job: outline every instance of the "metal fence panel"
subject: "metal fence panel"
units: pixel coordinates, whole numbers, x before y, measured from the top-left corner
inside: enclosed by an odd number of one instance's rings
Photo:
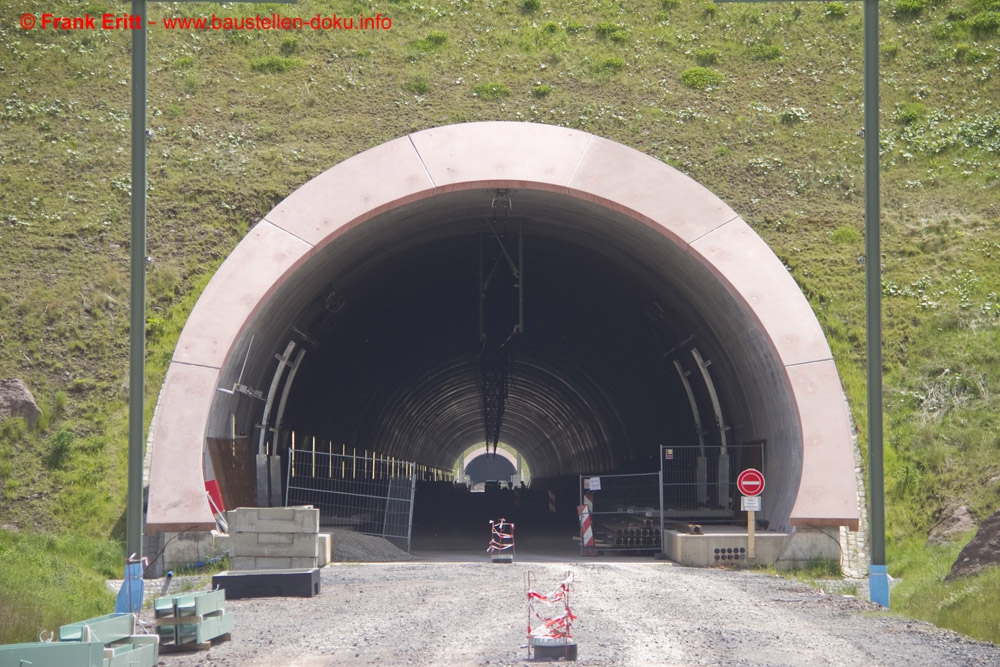
[[[580,476],[581,495],[579,504],[588,506],[594,538],[594,548],[601,551],[647,551],[660,549],[660,475],[655,473],[590,476]],[[581,552],[586,548],[581,539]]]
[[[739,472],[747,468],[763,468],[764,440],[727,446],[725,453],[717,447],[682,446],[662,447],[660,456],[663,496],[663,522],[668,525],[672,522],[706,524],[739,522],[741,515],[735,481]]]
[[[346,528],[365,534],[386,538],[397,546],[408,551],[410,547],[412,511],[416,480],[416,465],[395,460],[308,450],[289,449],[285,506],[311,505],[319,509],[321,526]]]

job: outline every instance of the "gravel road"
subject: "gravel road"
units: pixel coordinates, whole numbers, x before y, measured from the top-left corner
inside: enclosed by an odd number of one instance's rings
[[[570,570],[574,576],[570,602],[577,619],[573,626],[580,665],[848,665],[853,666],[1000,665],[1000,648],[925,624],[901,619],[863,600],[818,593],[796,582],[764,573],[686,568],[663,561],[607,558],[528,561],[519,557],[514,564],[493,564],[483,552],[481,560],[421,560],[402,562],[333,564],[322,570],[320,595],[313,598],[265,598],[227,601],[237,625],[230,639],[201,652],[162,654],[158,665],[177,667],[201,665],[265,667],[321,667],[345,665],[521,665],[528,662],[525,633],[527,620],[525,576],[530,572],[538,592],[550,592]]]

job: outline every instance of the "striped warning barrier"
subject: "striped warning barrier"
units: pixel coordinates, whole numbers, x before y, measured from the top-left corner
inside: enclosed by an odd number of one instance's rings
[[[217,480],[205,480],[205,487],[209,505],[215,518],[220,531],[223,533],[228,533],[228,524],[225,515],[225,509],[220,489]]]
[[[503,517],[497,521],[490,520],[492,537],[487,550],[490,553],[492,562],[497,563],[512,563],[514,555],[514,524],[506,521]]]
[[[556,514],[556,498],[554,490],[548,490],[548,498],[549,514]]]
[[[588,556],[592,556],[597,555],[595,548],[594,538],[591,519],[591,512],[588,506],[585,504],[578,507],[578,513],[580,518],[581,530],[581,555]]]

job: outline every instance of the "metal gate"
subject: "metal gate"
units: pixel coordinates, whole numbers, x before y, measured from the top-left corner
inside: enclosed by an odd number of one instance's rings
[[[661,550],[660,503],[660,473],[654,473],[592,476],[580,476],[580,506],[586,506],[590,515],[594,549],[602,551],[642,551]],[[581,554],[587,550],[587,546],[581,538]]]
[[[416,486],[417,466],[413,463],[390,459],[293,448],[289,449],[285,502],[286,506],[311,505],[319,509],[321,526],[347,528],[364,534],[383,537],[402,549],[409,551],[410,547],[414,495]]]

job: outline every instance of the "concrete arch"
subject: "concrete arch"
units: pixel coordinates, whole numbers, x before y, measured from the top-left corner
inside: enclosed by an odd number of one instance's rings
[[[768,440],[766,514],[775,530],[797,525],[856,526],[859,518],[848,410],[830,350],[809,304],[772,251],[732,209],[695,181],[657,160],[622,145],[580,131],[537,124],[489,122],[439,127],[396,139],[342,162],[305,184],[264,217],[229,256],[201,296],[182,333],[160,395],[153,433],[147,523],[148,533],[215,527],[203,493],[206,438],[229,435],[233,421],[256,442],[255,424],[274,425],[275,414],[263,415],[263,401],[230,390],[239,380],[265,394],[290,376],[275,377],[275,360],[290,341],[311,354],[309,334],[298,325],[336,319],[331,303],[342,284],[367,297],[389,294],[371,263],[401,272],[416,265],[415,254],[432,263],[488,205],[492,189],[512,189],[516,208],[535,221],[548,287],[558,300],[585,312],[594,293],[620,326],[620,344],[599,314],[571,320],[576,329],[593,321],[602,334],[577,348],[528,340],[514,370],[524,379],[521,393],[510,398],[504,439],[522,452],[534,475],[609,472],[658,452],[657,436],[669,437],[644,391],[620,387],[630,375],[649,373],[650,360],[681,358],[690,372],[692,345],[710,362],[725,413],[722,425],[703,420],[723,441]],[[371,355],[372,377],[363,397],[335,395],[358,409],[355,432],[380,443],[379,450],[402,458],[408,441],[428,464],[449,467],[463,449],[483,439],[474,385],[457,354],[436,351],[431,369],[424,356],[393,348],[397,340],[382,332],[380,340],[400,370],[377,367],[379,356]],[[587,295],[559,285],[562,269],[586,283]],[[577,254],[604,267],[598,280],[573,263]],[[447,427],[454,445],[448,450],[428,435]],[[678,417],[677,436],[691,441],[695,429]],[[686,407],[677,382],[663,396]],[[641,358],[624,357],[632,345],[658,354]],[[404,300],[393,312],[407,314],[419,299]],[[636,430],[640,411],[649,424]],[[377,309],[360,299],[366,313]],[[629,294],[606,285],[633,288]]]

